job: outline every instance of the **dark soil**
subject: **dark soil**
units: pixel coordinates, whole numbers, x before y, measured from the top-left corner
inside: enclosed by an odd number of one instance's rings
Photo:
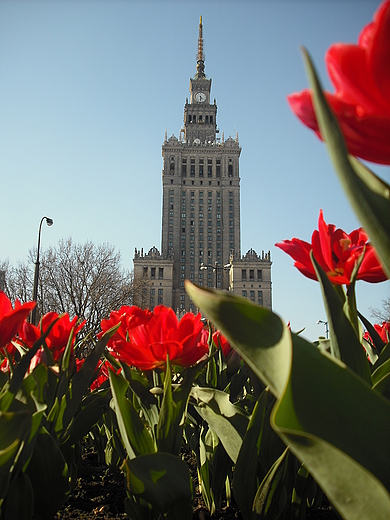
[[[67,502],[55,516],[55,520],[72,520],[113,519],[117,520],[128,518],[125,512],[124,501],[126,494],[123,474],[119,471],[110,471],[104,463],[99,463],[96,451],[88,451],[83,455],[79,470],[77,483]],[[201,495],[197,490],[194,506],[193,520],[242,520],[240,513],[236,507],[223,507],[212,516],[204,505]],[[331,506],[325,502],[322,508],[308,511],[306,520],[335,520],[339,518]],[[196,489],[197,489],[197,480],[196,461],[187,454],[185,458],[189,464],[191,473]]]

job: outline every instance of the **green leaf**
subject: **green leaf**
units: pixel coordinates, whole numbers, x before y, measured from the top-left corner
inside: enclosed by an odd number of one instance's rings
[[[17,366],[14,368],[12,377],[6,385],[5,384],[0,393],[0,410],[6,412],[9,408],[15,396],[23,384],[23,381],[26,373],[29,368],[32,359],[38,350],[43,344],[47,336],[57,320],[54,320],[50,325],[47,330],[34,344],[21,359]]]
[[[274,462],[283,452],[285,447],[280,439],[272,429],[269,422],[270,416],[270,412],[275,400],[267,388],[262,393],[257,401],[248,425],[239,454],[234,471],[233,478],[233,490],[235,499],[244,518],[250,519],[252,515],[252,509],[253,503],[258,487],[258,482],[263,480]]]
[[[250,355],[246,356],[246,363],[258,374],[257,367],[261,367],[261,378],[265,385],[269,386],[273,394],[277,397],[282,390],[289,372],[291,363],[291,336],[289,331],[278,316],[267,309],[256,305],[248,300],[226,292],[202,289],[186,281],[186,291],[196,304],[202,311],[223,333],[240,354],[245,353]]]
[[[332,352],[351,368],[371,386],[371,375],[368,361],[363,347],[359,341],[354,329],[344,312],[343,305],[333,286],[311,252],[311,259],[320,284],[323,296],[329,327],[331,347]]]
[[[205,421],[200,430],[200,435],[198,440],[196,449],[197,453],[198,475],[200,486],[205,503],[211,514],[221,507],[222,493],[225,487],[227,478],[232,469],[232,461],[225,450],[216,433],[208,427]]]
[[[75,415],[82,400],[94,377],[96,368],[108,341],[120,325],[117,325],[105,333],[99,340],[92,351],[85,360],[81,368],[73,377],[71,381],[71,390],[68,392],[66,406],[63,416],[62,422],[63,426],[63,431],[62,436],[64,435],[67,428]]]
[[[101,390],[88,394],[82,401],[80,405],[80,410],[72,421],[68,430],[65,434],[63,443],[65,443],[71,446],[83,439],[93,427],[96,424],[100,421],[104,413],[108,411],[111,398],[111,393],[109,389]]]
[[[382,519],[390,515],[390,442],[384,433],[390,426],[390,404],[367,385],[343,364],[328,356],[322,354],[300,337],[294,336],[292,371],[285,391],[275,408],[271,419],[273,426],[291,450],[304,464],[342,516],[349,519],[371,518]]]
[[[218,436],[221,442],[232,461],[236,462],[249,421],[248,417],[244,413],[238,406],[231,403],[228,394],[218,389],[194,387],[191,392],[191,396],[196,402],[196,409],[203,419],[208,423],[210,427]]]
[[[165,377],[164,382],[164,390],[157,428],[157,440],[158,450],[177,455],[179,454],[182,441],[182,434],[184,423],[184,418],[187,408],[188,402],[194,379],[208,362],[208,360],[188,368],[185,371],[183,380],[172,391],[171,378],[171,370],[169,360],[167,360]]]
[[[26,440],[31,430],[32,424],[32,414],[26,410],[15,412],[0,412],[0,507],[2,501],[7,495],[12,476],[13,468],[20,457],[25,445]]]
[[[167,453],[154,453],[147,455],[143,455],[124,462],[122,469],[125,473],[128,493],[139,496],[148,502],[161,513],[165,513],[176,506],[180,509],[182,516],[178,516],[177,508],[174,518],[180,518],[183,520],[192,520],[192,508],[187,507],[192,504],[193,496],[192,483],[188,467],[186,463],[178,457]]]
[[[116,374],[109,368],[109,376],[113,399],[115,404],[115,411],[121,436],[127,452],[130,458],[139,455],[154,453],[156,449],[153,438],[145,426],[134,407],[131,401],[125,396],[129,383],[121,376]]]
[[[344,189],[354,210],[370,238],[389,278],[390,276],[390,186],[378,177],[354,157],[348,154],[344,139],[337,121],[327,102],[313,64],[307,51],[303,48],[303,54],[307,75],[314,94],[314,107],[321,134],[324,139],[334,166]]]
[[[1,507],[1,518],[5,520],[32,520],[34,512],[34,495],[31,482],[28,476],[20,470],[12,481],[5,500]]]
[[[26,470],[26,473],[30,479],[34,492],[34,519],[39,520],[51,520],[62,505],[66,501],[70,491],[70,485],[68,473],[68,467],[56,441],[43,427],[37,437],[33,454]]]
[[[382,351],[385,345],[381,338],[377,332],[374,327],[362,314],[358,312],[358,316],[366,328],[374,344],[374,351],[376,355],[379,355]]]
[[[289,451],[287,447],[282,454],[275,462],[260,485],[253,502],[253,518],[257,519],[271,520],[279,518],[287,499],[287,494],[284,485],[284,478],[289,458]]]
[[[390,430],[390,403],[375,391],[343,363],[319,351],[299,336],[279,332],[279,338],[290,335],[294,343],[293,350],[291,343],[282,340],[283,348],[269,349],[269,338],[275,337],[274,325],[284,327],[277,316],[264,322],[261,312],[242,312],[239,307],[248,308],[248,303],[227,297],[221,293],[205,291],[188,285],[188,290],[196,306],[200,307],[232,342],[237,350],[260,379],[278,381],[279,397],[271,417],[273,427],[293,453],[303,462],[333,504],[344,518],[353,519],[368,518],[372,520],[390,518],[390,441],[386,432]],[[266,359],[268,354],[272,357],[272,362]],[[229,319],[224,317],[222,310],[226,312]],[[276,377],[273,372],[280,370]],[[290,361],[286,367],[286,358]]]

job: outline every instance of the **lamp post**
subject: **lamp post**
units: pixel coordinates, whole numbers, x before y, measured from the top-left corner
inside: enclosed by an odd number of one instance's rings
[[[50,218],[45,216],[41,219],[39,227],[38,238],[37,256],[35,263],[34,279],[33,292],[33,301],[37,302],[37,295],[39,275],[39,264],[40,244],[42,224],[45,219],[48,226],[52,226],[54,221]],[[31,323],[35,325],[36,323],[36,319],[37,307],[36,305],[32,311],[31,318]]]
[[[325,326],[325,339],[328,339],[329,332],[328,321],[319,320],[318,319],[317,324],[324,324]]]
[[[215,284],[214,288],[217,289],[218,285],[218,270],[221,269],[228,269],[232,266],[231,265],[230,263],[223,266],[221,265],[216,261],[214,265],[206,264],[201,263],[200,268],[200,270],[205,270],[212,269],[215,274]]]

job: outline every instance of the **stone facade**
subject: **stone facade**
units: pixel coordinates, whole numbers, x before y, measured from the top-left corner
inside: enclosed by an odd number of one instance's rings
[[[164,258],[160,253],[156,247],[152,247],[147,254],[143,254],[143,249],[140,251],[136,249],[134,257],[134,292],[133,303],[143,308],[148,308],[152,309],[157,305],[162,304],[168,307],[173,307],[172,295],[173,281],[173,258]]]
[[[256,290],[254,301],[259,301],[261,294],[265,305],[271,309],[271,262],[269,253],[260,257],[254,252],[241,258],[240,215],[240,190],[239,159],[241,151],[237,134],[226,139],[219,132],[216,121],[217,111],[216,101],[211,102],[211,79],[205,78],[204,67],[202,21],[199,27],[197,69],[194,78],[190,78],[190,99],[186,101],[184,108],[184,121],[178,138],[173,135],[168,138],[166,132],[162,148],[163,166],[162,174],[163,196],[161,253],[154,247],[146,255],[136,250],[134,261],[134,278],[136,286],[144,285],[142,301],[135,304],[153,308],[159,301],[155,291],[159,288],[163,303],[170,306],[179,314],[189,311],[196,311],[184,288],[185,278],[201,286],[228,290],[241,295],[247,290],[247,297],[253,299],[252,291]],[[248,269],[248,278],[252,270],[263,273],[264,280],[253,281],[256,287],[245,286],[239,278],[244,269]],[[156,273],[162,274],[162,279],[156,279]]]
[[[238,295],[245,297],[258,304],[266,307],[272,309],[272,293],[271,270],[271,265],[270,252],[265,253],[263,250],[260,256],[251,248],[243,257],[237,258],[235,254],[231,255],[230,263],[231,267],[229,273],[230,279],[229,290]]]

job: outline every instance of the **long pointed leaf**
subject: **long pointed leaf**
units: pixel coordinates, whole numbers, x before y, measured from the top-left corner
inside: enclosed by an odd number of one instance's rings
[[[339,352],[341,360],[365,380],[371,387],[371,377],[369,365],[363,347],[360,343],[353,327],[344,312],[342,303],[326,275],[311,252],[311,257],[316,274],[321,287],[325,305],[328,320],[332,350]]]
[[[109,374],[110,382],[113,398],[115,405],[115,411],[121,436],[127,452],[130,458],[139,455],[154,453],[156,449],[153,438],[146,428],[130,400],[126,398],[125,394],[129,384],[122,376],[116,374],[109,368]]]
[[[186,281],[186,288],[187,292],[197,305],[210,320],[222,330],[228,339],[237,349],[240,353],[247,352],[246,360],[248,365],[256,372],[256,367],[263,367],[262,381],[269,387],[274,395],[278,396],[282,390],[289,373],[291,362],[291,335],[287,328],[279,317],[267,309],[256,305],[246,299],[225,292],[202,289]]]
[[[241,304],[237,299],[228,299],[221,293],[190,289],[191,296],[195,304],[208,313],[222,333],[228,336],[246,362],[251,364],[256,375],[264,381],[271,379],[279,381],[281,392],[272,416],[273,427],[292,451],[304,464],[342,516],[351,520],[366,518],[373,520],[382,520],[390,517],[390,441],[387,433],[390,429],[390,403],[375,391],[345,365],[334,358],[320,352],[314,346],[298,336],[292,334],[294,349],[290,343],[289,366],[285,369],[284,349],[278,349],[279,361],[276,352],[267,348],[267,338],[274,337],[275,332],[264,326],[261,313],[251,312],[250,335],[242,328],[247,326],[250,319],[245,311],[234,313]],[[225,309],[231,319],[225,320],[219,309]],[[276,377],[268,371],[282,367]],[[268,353],[272,356],[272,364],[265,359]],[[239,320],[243,314],[247,316],[243,323]],[[271,329],[275,320],[269,320],[268,324]],[[258,356],[259,350],[263,350],[263,356]],[[245,310],[249,303],[242,302]],[[257,363],[260,358],[265,363]]]

